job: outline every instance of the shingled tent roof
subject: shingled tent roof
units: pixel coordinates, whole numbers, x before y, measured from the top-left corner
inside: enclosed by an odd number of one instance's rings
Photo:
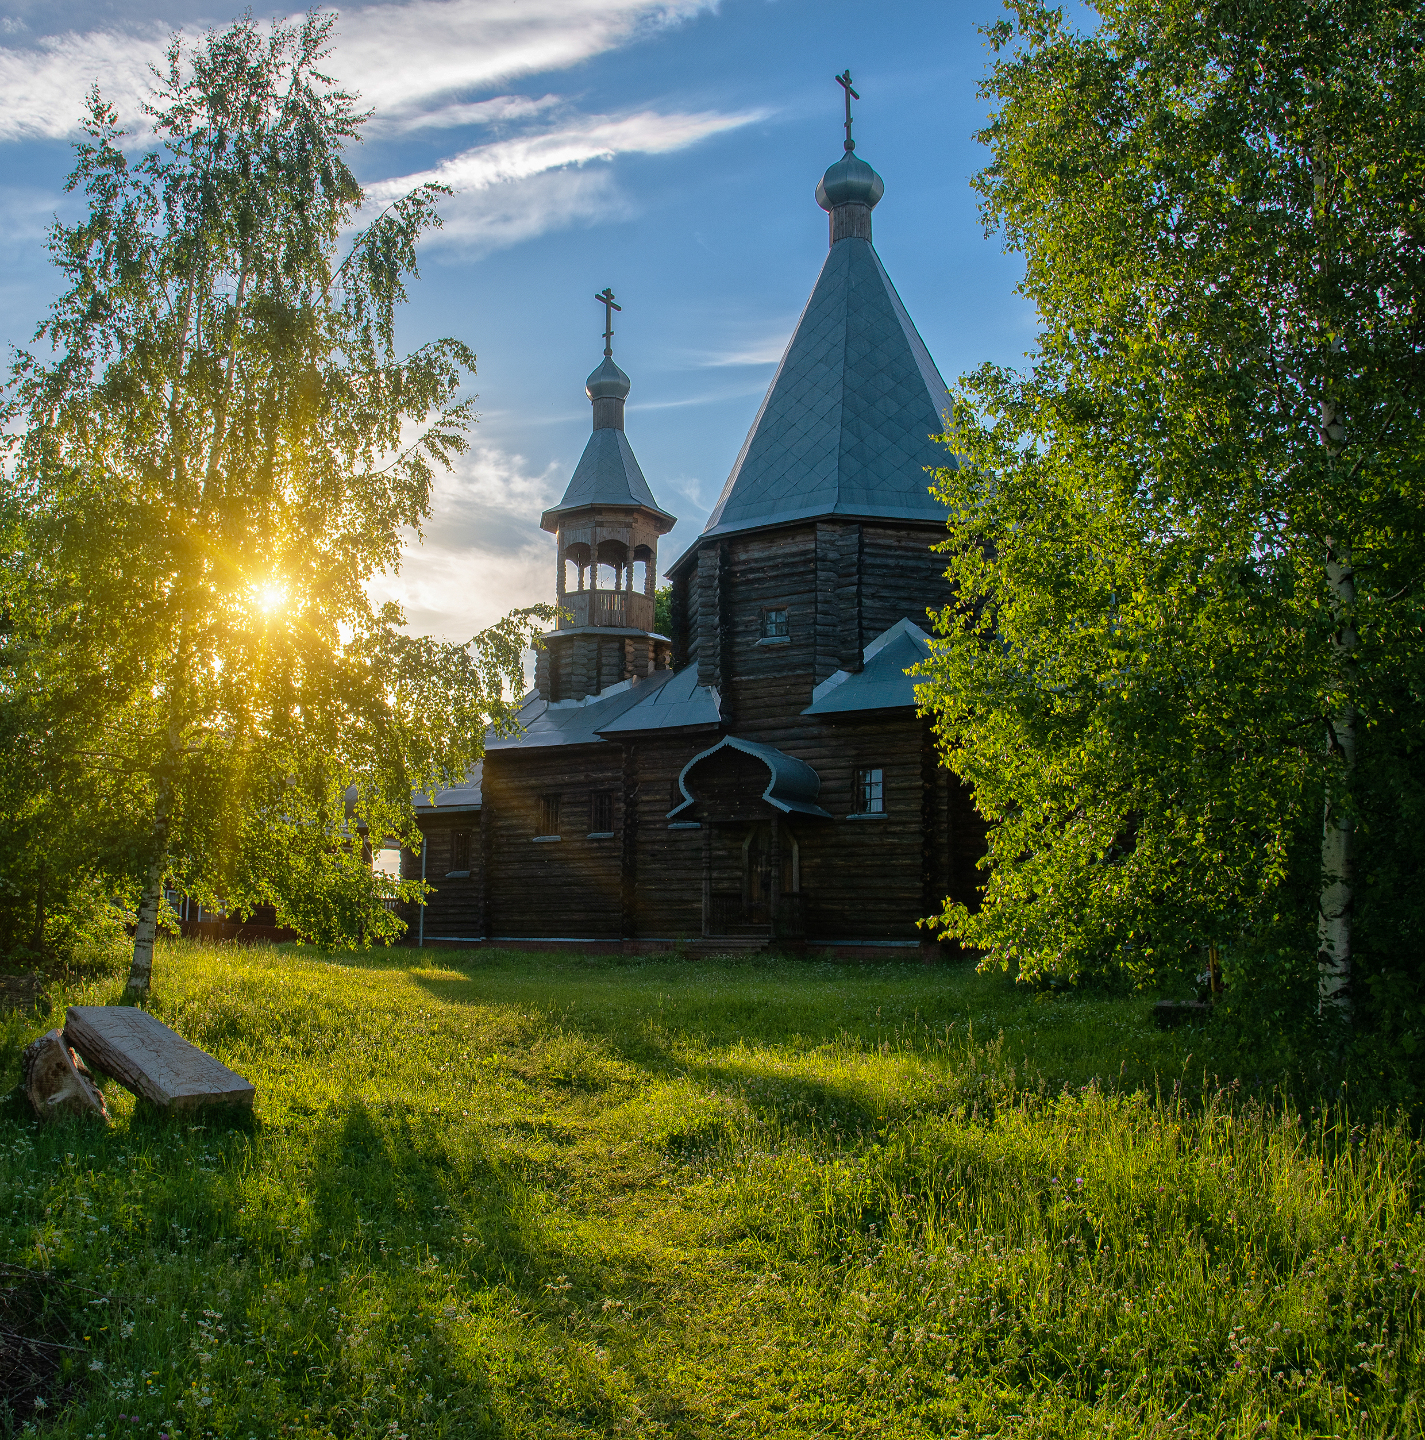
[[[952,456],[930,437],[943,432],[950,398],[935,365],[869,240],[845,238],[834,243],[745,443],[703,531],[703,538],[811,517],[832,515],[945,522],[945,508],[927,492],[932,478],[925,469],[955,464]]]
[[[604,360],[586,380],[586,393],[595,407],[593,431],[560,503],[544,513],[540,524],[547,529],[556,528],[560,514],[594,505],[644,507],[666,520],[670,529],[676,519],[658,506],[623,430],[623,404],[632,383],[606,352]],[[599,402],[616,402],[614,412],[600,416]]]
[[[551,516],[593,505],[638,506],[652,510],[672,521],[673,517],[658,506],[623,429],[606,428],[593,431],[560,503],[545,513]]]

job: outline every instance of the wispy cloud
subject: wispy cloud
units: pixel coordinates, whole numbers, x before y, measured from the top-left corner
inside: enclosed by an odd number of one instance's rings
[[[483,253],[578,223],[591,223],[629,216],[633,209],[607,169],[584,167],[630,153],[658,154],[676,150],[760,119],[765,112],[754,110],[729,114],[706,112],[689,114],[646,111],[620,117],[590,116],[549,130],[502,139],[468,149],[425,171],[379,181],[367,186],[368,213],[422,183],[439,182],[457,192],[442,205],[444,228],[429,243]]]
[[[790,337],[791,329],[790,323],[786,328],[760,339],[733,345],[726,349],[701,353],[693,357],[693,364],[699,368],[750,367],[774,365],[780,362]]]
[[[728,114],[709,112],[686,114],[644,111],[622,117],[592,116],[577,125],[492,142],[454,155],[429,170],[381,181],[367,187],[368,200],[381,204],[423,183],[439,182],[459,191],[479,190],[557,169],[613,158],[620,153],[665,153],[683,148],[704,138],[749,124],[765,116],[765,110],[752,110]]]
[[[342,12],[334,69],[344,81],[359,89],[367,101],[379,110],[405,111],[424,100],[505,82],[518,76],[564,69],[663,27],[679,24],[712,7],[712,0],[522,0],[517,4],[493,4],[488,0],[413,0],[406,4],[372,5]]]
[[[445,104],[431,110],[409,110],[376,114],[368,124],[366,134],[407,133],[424,129],[444,129],[480,125],[493,126],[531,119],[563,104],[563,97],[549,94],[537,99],[515,95],[500,96],[477,102]]]
[[[591,170],[555,170],[523,179],[456,194],[441,205],[443,228],[427,237],[426,249],[452,249],[476,257],[579,224],[590,225],[629,217],[634,206],[618,187],[609,169]]]
[[[525,75],[567,68],[657,29],[680,23],[711,7],[715,0],[523,0],[518,4],[493,4],[488,0],[411,0],[407,3],[374,4],[342,11],[330,69],[386,118],[387,129],[480,123],[480,118],[462,119],[453,97]],[[75,134],[89,87],[98,83],[126,126],[142,129],[141,99],[149,91],[149,66],[161,59],[170,27],[152,22],[125,28],[57,33],[38,38],[32,45],[0,45],[0,91],[6,98],[0,113],[0,141]]]
[[[540,470],[522,456],[494,447],[475,447],[437,482],[423,542],[412,533],[406,538],[400,573],[376,578],[369,587],[374,601],[393,599],[402,605],[412,631],[464,641],[514,608],[553,599],[554,563],[551,539],[538,528],[539,514],[557,499],[567,478],[554,463]]]
[[[65,137],[78,132],[88,90],[97,83],[129,129],[143,126],[140,100],[150,90],[150,66],[161,59],[169,27],[151,25],[137,31],[69,33],[42,37],[33,47],[0,46],[0,92],[6,96],[0,111],[0,140]]]

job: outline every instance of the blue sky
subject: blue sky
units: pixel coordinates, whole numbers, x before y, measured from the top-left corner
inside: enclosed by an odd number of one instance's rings
[[[625,309],[616,319],[615,356],[633,380],[626,430],[656,497],[680,522],[664,542],[665,566],[695,540],[735,458],[826,252],[826,218],[812,198],[821,171],[841,155],[842,94],[832,77],[849,65],[858,90],[856,151],[882,174],[887,191],[875,214],[875,245],[947,381],[987,360],[1016,364],[1034,340],[1033,310],[1015,291],[1021,266],[982,233],[970,178],[987,158],[971,137],[986,112],[975,92],[987,58],[977,26],[997,18],[995,0],[876,4],[850,0],[415,0],[341,8],[332,71],[377,110],[352,163],[362,183],[383,193],[433,172],[459,190],[445,207],[446,229],[428,245],[401,331],[406,346],[453,333],[478,352],[479,423],[470,455],[439,482],[423,545],[412,536],[401,573],[372,587],[403,602],[412,629],[461,640],[514,605],[553,598],[552,540],[537,528],[540,510],[560,496],[588,436],[590,415],[581,382],[600,357],[603,312],[592,296],[609,284]],[[83,93],[94,80],[127,113],[168,33],[228,22],[236,12],[181,1],[0,3],[0,334],[8,345],[27,342],[53,293],[43,228],[70,203],[61,191]]]

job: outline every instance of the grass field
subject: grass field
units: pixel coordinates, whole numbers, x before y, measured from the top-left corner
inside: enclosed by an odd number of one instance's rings
[[[176,943],[157,956],[156,1013],[257,1083],[253,1123],[148,1115],[110,1084],[111,1126],[37,1126],[13,1097],[0,1118],[0,1286],[27,1300],[31,1328],[73,1346],[44,1406],[12,1394],[0,1430],[109,1440],[206,1437],[939,1436],[1419,1436],[1423,1431],[1420,1270],[1425,1267],[1421,1148],[1400,1122],[1355,1125],[1269,1103],[1270,1075],[1235,1091],[1203,1083],[1212,1032],[1154,1032],[1144,1002],[1028,995],[1000,980],[946,968],[386,951],[354,956]],[[13,1019],[2,1033],[0,1089],[16,1081],[20,1049],[44,1025]],[[114,1001],[116,980],[74,987],[65,1002]]]

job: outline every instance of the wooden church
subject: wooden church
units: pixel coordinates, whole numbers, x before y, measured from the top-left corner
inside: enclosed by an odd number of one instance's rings
[[[942,466],[946,387],[872,245],[872,212],[884,193],[881,177],[854,153],[848,118],[846,154],[821,177],[815,200],[829,215],[829,254],[730,475],[700,537],[672,563],[669,634],[654,628],[659,542],[676,524],[649,487],[624,428],[630,379],[613,361],[608,325],[603,361],[587,379],[593,432],[561,500],[540,522],[555,538],[558,628],[546,636],[517,738],[490,738],[484,763],[467,784],[418,803],[424,849],[403,856],[404,872],[434,886],[427,908],[410,916],[413,943],[568,941],[654,948],[682,940],[725,947],[796,943],[866,956],[928,943],[916,921],[941,910],[946,894],[971,902],[985,833],[964,786],[941,763],[906,670],[927,654],[926,615],[950,594],[933,544],[944,535],[944,509],[929,495],[927,467]]]

